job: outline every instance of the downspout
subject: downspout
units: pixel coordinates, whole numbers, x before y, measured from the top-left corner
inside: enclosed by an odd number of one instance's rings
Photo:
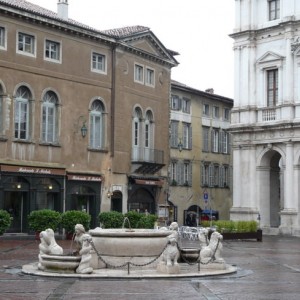
[[[112,71],[111,72],[111,80],[112,84],[111,91],[111,113],[110,117],[111,129],[111,157],[114,157],[114,150],[115,140],[114,142],[115,136],[115,122],[114,124],[115,118],[115,90],[116,82],[115,78],[116,70],[115,72],[116,60],[115,56],[116,54],[116,47],[117,46],[113,45],[112,50],[112,60],[111,67]]]

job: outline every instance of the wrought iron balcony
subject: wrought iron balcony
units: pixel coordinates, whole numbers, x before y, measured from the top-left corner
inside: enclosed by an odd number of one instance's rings
[[[131,158],[132,164],[137,164],[140,166],[134,171],[137,173],[149,174],[153,174],[160,170],[164,165],[164,153],[162,150],[152,149],[144,147],[133,147],[132,150],[132,156]]]

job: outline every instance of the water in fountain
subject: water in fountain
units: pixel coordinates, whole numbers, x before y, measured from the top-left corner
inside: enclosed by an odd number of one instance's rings
[[[129,227],[129,229],[125,231],[131,232],[135,232],[134,231],[131,227],[130,221],[128,217],[125,217],[123,221],[122,228],[123,229],[125,229],[125,226],[126,220]]]

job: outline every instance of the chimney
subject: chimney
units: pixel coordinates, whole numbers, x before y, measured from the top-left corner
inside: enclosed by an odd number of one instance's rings
[[[58,0],[57,9],[58,13],[58,17],[65,20],[68,20],[68,0]]]
[[[214,89],[212,88],[208,88],[210,89],[206,89],[205,92],[207,93],[214,94]]]

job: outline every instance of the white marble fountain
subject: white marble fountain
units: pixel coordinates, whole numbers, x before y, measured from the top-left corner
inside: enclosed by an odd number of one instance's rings
[[[222,235],[216,231],[212,233],[210,240],[207,239],[207,230],[199,231],[199,248],[189,248],[181,249],[178,245],[178,224],[174,222],[168,228],[164,227],[159,229],[133,229],[129,228],[111,229],[96,228],[86,233],[82,225],[78,224],[75,227],[75,236],[72,242],[76,248],[71,255],[64,255],[63,250],[57,243],[52,229],[47,229],[40,234],[40,238],[38,262],[22,266],[23,273],[43,276],[95,278],[118,278],[129,277],[133,278],[185,277],[194,277],[226,274],[236,272],[236,268],[227,264],[221,256],[222,246]],[[206,243],[202,244],[204,239]]]

